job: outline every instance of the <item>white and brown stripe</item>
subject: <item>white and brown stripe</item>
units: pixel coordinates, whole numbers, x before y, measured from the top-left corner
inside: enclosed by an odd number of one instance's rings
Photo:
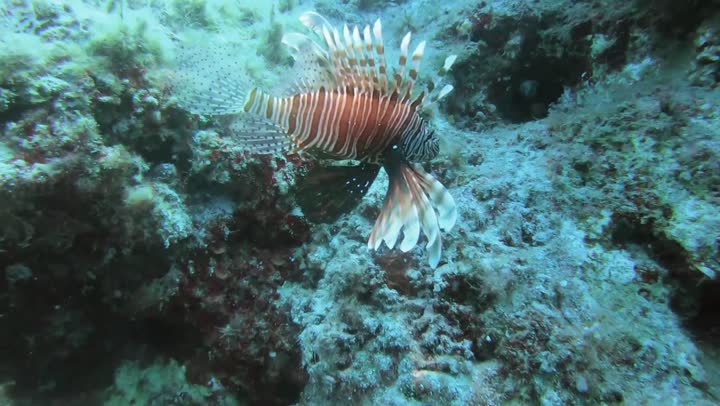
[[[356,159],[370,161],[377,161],[385,150],[393,145],[402,145],[404,152],[412,154],[414,148],[420,148],[423,143],[419,135],[424,124],[413,103],[400,98],[397,91],[387,96],[376,90],[364,91],[346,87],[326,91],[323,87],[316,91],[303,93],[288,97],[274,97],[255,89],[250,92],[244,111],[259,115],[268,119],[279,125],[290,136],[298,151],[313,149],[319,150],[342,159]]]

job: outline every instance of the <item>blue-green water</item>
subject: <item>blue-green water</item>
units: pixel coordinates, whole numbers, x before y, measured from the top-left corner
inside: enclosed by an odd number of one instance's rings
[[[468,1],[370,1],[88,0],[82,1],[10,0],[0,5],[0,346],[0,405],[346,405],[637,405],[710,405],[719,402],[720,184],[720,4],[716,1]]]

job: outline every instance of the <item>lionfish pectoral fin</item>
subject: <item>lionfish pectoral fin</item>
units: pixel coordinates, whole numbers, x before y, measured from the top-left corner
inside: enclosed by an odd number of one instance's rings
[[[244,60],[245,56],[244,50],[230,44],[216,44],[210,45],[204,43],[186,46],[177,52],[176,65],[169,76],[174,97],[180,107],[194,114],[219,115],[235,114],[243,111],[247,94],[252,88],[252,81],[248,75],[238,68],[238,64]]]
[[[311,170],[298,181],[299,189],[297,195],[297,200],[304,214],[310,221],[320,223],[330,223],[338,219],[341,215],[354,209],[363,197],[379,172],[380,166],[366,163],[353,166],[317,166]]]
[[[368,243],[369,249],[378,249],[383,241],[392,249],[396,245],[401,229],[403,233],[403,239],[399,246],[402,251],[409,251],[417,244],[421,230],[428,240],[426,248],[428,252],[430,265],[433,269],[438,265],[441,255],[441,230],[450,230],[456,222],[457,214],[454,200],[445,187],[418,164],[412,164],[405,162],[398,164],[385,165],[389,178],[389,187],[382,210],[371,233]]]
[[[295,79],[286,83],[291,87],[284,91],[292,93],[311,91],[324,87],[335,87],[335,79],[333,75],[333,71],[328,67],[330,63],[328,59],[327,52],[316,42],[310,38],[302,34],[296,33],[288,33],[283,36],[282,43],[286,45],[294,61],[293,69],[289,76]]]
[[[294,145],[291,139],[286,132],[270,120],[248,114],[241,114],[228,126],[228,133],[229,137],[233,138],[243,151],[253,154],[270,154],[286,152],[290,150]]]

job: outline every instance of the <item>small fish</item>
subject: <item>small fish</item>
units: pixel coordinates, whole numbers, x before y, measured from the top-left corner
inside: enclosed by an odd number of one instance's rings
[[[436,268],[441,258],[441,229],[450,230],[456,222],[456,204],[446,188],[415,161],[428,161],[438,154],[439,142],[432,129],[419,113],[423,107],[442,98],[453,89],[449,84],[433,92],[436,87],[432,82],[426,91],[417,92],[415,86],[425,47],[423,40],[409,56],[410,32],[401,40],[399,63],[393,76],[388,74],[380,19],[371,26],[337,29],[316,12],[305,12],[299,20],[313,32],[315,38],[299,33],[287,33],[282,40],[294,58],[295,88],[287,96],[274,96],[252,85],[240,73],[230,76],[213,66],[212,57],[198,59],[207,66],[210,73],[186,75],[176,85],[181,106],[196,114],[222,115],[242,113],[240,119],[229,131],[249,152],[263,154],[282,152],[309,154],[338,161],[356,161],[358,165],[318,165],[301,180],[297,201],[310,221],[332,221],[358,204],[383,166],[389,177],[389,186],[381,212],[369,236],[368,248],[376,251],[384,241],[393,250],[402,231],[404,236],[398,247],[405,253],[417,245],[421,230],[426,238],[430,266]],[[449,70],[456,57],[449,56],[442,70]],[[183,66],[188,67],[196,62],[183,61]]]

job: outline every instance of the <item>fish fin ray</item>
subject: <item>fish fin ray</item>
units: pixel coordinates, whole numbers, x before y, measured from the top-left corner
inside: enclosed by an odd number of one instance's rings
[[[331,88],[335,87],[336,80],[333,70],[329,68],[330,61],[328,59],[327,53],[317,42],[302,34],[298,33],[288,33],[283,36],[282,41],[289,49],[290,53],[294,60],[294,64],[291,75],[294,79],[295,88],[290,91],[295,92],[306,92],[318,90],[321,87],[327,87]]]
[[[297,201],[303,212],[310,221],[320,223],[332,223],[342,215],[354,209],[366,193],[378,174],[380,166],[361,162],[359,165],[349,166],[316,166],[298,180]]]
[[[229,125],[228,130],[228,135],[234,139],[243,151],[253,154],[271,154],[287,152],[293,147],[293,143],[284,130],[269,120],[247,114],[243,114]]]
[[[224,44],[210,46],[202,45],[182,47],[178,52],[176,66],[170,73],[170,79],[175,99],[180,107],[194,114],[218,115],[235,114],[243,111],[248,91],[253,87],[251,78],[238,67],[243,51],[232,45]]]
[[[403,162],[397,164],[390,164],[386,163],[385,167],[390,179],[388,191],[380,215],[376,221],[368,241],[368,248],[377,250],[384,241],[389,248],[394,248],[397,242],[399,231],[403,231],[404,235],[399,247],[404,253],[410,250],[418,243],[420,231],[424,234],[427,240],[426,249],[428,253],[430,266],[434,268],[438,266],[441,256],[441,229],[448,231],[452,228],[457,218],[456,207],[452,197],[444,186],[432,176],[423,170],[422,165]]]

